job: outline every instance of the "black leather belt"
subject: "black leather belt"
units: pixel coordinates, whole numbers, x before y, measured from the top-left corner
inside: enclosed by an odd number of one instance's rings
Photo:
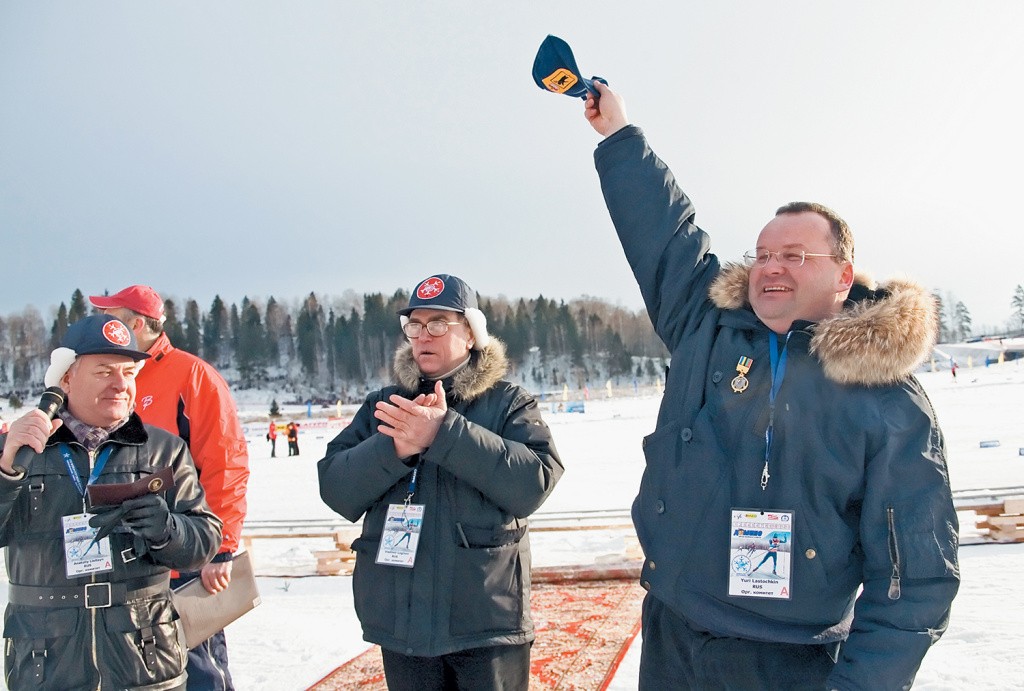
[[[91,609],[122,605],[132,601],[148,598],[169,590],[169,574],[163,573],[155,576],[133,579],[117,582],[102,582],[86,584],[82,586],[37,586],[9,584],[8,589],[9,602],[16,605],[49,607],[83,607]]]

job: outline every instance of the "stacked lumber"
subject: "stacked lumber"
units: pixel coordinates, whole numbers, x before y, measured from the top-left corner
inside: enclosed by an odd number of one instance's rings
[[[982,537],[989,541],[1000,542],[1024,542],[1024,497],[1013,497],[996,503],[964,507],[974,512],[976,516],[975,523]]]

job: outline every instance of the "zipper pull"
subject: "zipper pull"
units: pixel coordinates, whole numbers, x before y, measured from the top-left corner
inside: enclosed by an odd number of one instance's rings
[[[900,577],[894,568],[894,572],[890,579],[890,584],[888,592],[888,596],[890,600],[899,600],[901,595]]]

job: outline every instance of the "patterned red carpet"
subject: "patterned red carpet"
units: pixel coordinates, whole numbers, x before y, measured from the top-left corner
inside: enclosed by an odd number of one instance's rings
[[[530,606],[538,633],[531,653],[531,691],[598,691],[606,687],[629,643],[639,631],[640,607],[645,591],[631,578],[627,580],[610,580],[563,583],[534,583]],[[379,649],[374,647],[346,663],[311,687],[309,691],[387,690]]]

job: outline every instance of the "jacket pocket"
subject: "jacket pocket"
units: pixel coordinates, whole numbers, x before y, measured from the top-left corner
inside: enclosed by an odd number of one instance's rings
[[[180,620],[169,599],[157,598],[108,609],[104,613],[106,640],[98,645],[104,645],[106,649],[102,655],[104,672],[113,681],[117,688],[143,686],[173,679],[182,674],[185,668],[187,652]]]
[[[464,526],[469,547],[460,544],[454,548],[452,595],[449,629],[452,636],[465,636],[478,634],[519,632],[523,627],[523,586],[518,537],[514,541],[494,546],[475,546],[471,536],[479,542],[482,535]],[[513,531],[497,531],[496,540],[506,540],[512,536]]]
[[[893,570],[891,579],[895,585],[897,598],[899,577],[903,576],[910,579],[940,578],[959,575],[957,556],[958,534],[955,526],[934,515],[930,505],[919,501],[906,501],[887,508],[889,552]]]
[[[90,644],[92,639],[86,630],[79,630],[80,618],[86,610],[34,608],[9,611],[4,626],[6,679],[10,688],[63,689],[73,685],[88,685],[98,678],[91,662]],[[36,676],[41,673],[41,682]]]
[[[353,575],[354,606],[358,618],[364,629],[371,629],[385,632],[394,635],[396,631],[396,599],[397,595],[395,579],[398,571],[406,571],[401,567],[375,564],[380,539],[361,537],[352,542],[351,548],[357,555]]]

